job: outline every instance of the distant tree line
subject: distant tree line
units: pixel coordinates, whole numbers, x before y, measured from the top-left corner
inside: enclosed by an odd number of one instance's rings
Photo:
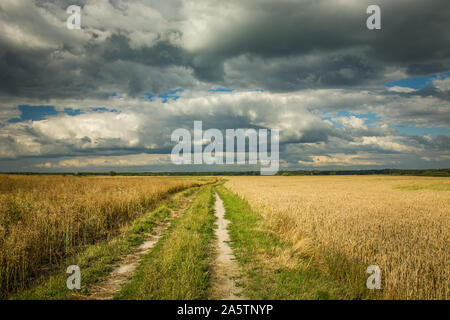
[[[337,175],[398,175],[421,176],[450,177],[450,168],[446,169],[395,169],[351,170],[297,170],[291,171],[289,170],[279,171],[277,175],[280,176],[309,176],[318,175],[322,176]],[[201,172],[120,172],[110,171],[108,172],[80,172],[72,173],[68,172],[64,173],[8,173],[10,174],[33,175],[62,175],[85,176],[102,176],[106,175],[113,176],[259,176],[261,171],[223,171]]]
[[[312,170],[280,171],[277,175],[290,176],[320,175],[401,175],[424,176],[429,176],[450,177],[450,169],[377,169],[372,170]]]

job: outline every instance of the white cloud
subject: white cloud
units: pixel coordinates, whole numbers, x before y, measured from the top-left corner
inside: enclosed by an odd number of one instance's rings
[[[372,155],[370,154],[347,154],[337,153],[339,154],[323,155],[312,155],[308,157],[312,160],[310,161],[305,161],[299,160],[298,163],[302,165],[309,166],[318,167],[341,166],[363,166],[380,165],[384,163],[383,161],[375,160],[371,159]]]
[[[135,155],[113,156],[89,157],[78,157],[59,161],[55,163],[49,162],[42,163],[34,165],[37,168],[84,168],[123,167],[142,166],[164,164],[170,164],[170,155],[166,154],[137,154]]]
[[[407,87],[393,86],[388,88],[388,91],[400,93],[410,93],[416,91],[416,89]]]
[[[450,76],[445,78],[444,79],[440,78],[433,80],[433,82],[434,86],[438,88],[442,91],[450,91]]]
[[[2,0],[0,4],[0,29],[5,40],[15,47],[23,47],[29,49],[57,49],[62,44],[79,45],[89,40],[90,35],[84,32],[73,32],[66,28],[66,20],[68,16],[63,9],[50,4],[54,11],[50,11],[36,6],[33,1],[23,0]]]
[[[356,129],[360,129],[367,130],[368,128],[365,124],[365,119],[356,117],[357,116],[351,116],[349,117],[343,117],[333,118],[333,122],[334,121],[340,124],[345,128]]]
[[[24,156],[55,157],[76,157],[88,153],[97,160],[83,159],[83,162],[63,162],[59,164],[47,159],[38,165],[43,169],[52,169],[55,165],[66,166],[81,166],[85,164],[100,165],[104,163],[103,157],[112,154],[149,152],[154,153],[170,152],[173,143],[169,140],[172,131],[181,127],[193,130],[193,120],[203,120],[203,130],[211,128],[228,129],[255,127],[264,127],[281,130],[281,143],[289,143],[288,146],[299,146],[294,152],[280,152],[281,159],[286,161],[286,166],[293,163],[308,165],[314,161],[321,165],[337,163],[373,166],[396,161],[397,154],[409,155],[419,161],[426,147],[414,140],[400,135],[387,125],[392,114],[396,117],[409,112],[415,112],[420,102],[435,103],[433,99],[416,99],[412,105],[410,98],[384,96],[375,92],[334,89],[322,89],[283,93],[236,91],[232,93],[209,93],[205,90],[183,92],[180,99],[163,104],[160,99],[152,102],[145,99],[123,96],[102,101],[90,98],[84,100],[68,99],[63,100],[53,99],[47,102],[61,112],[65,108],[80,109],[86,113],[74,116],[60,114],[41,121],[29,121],[17,123],[4,123],[0,128],[0,158],[15,158]],[[380,118],[379,122],[366,125],[364,116],[337,117],[338,111],[344,108],[354,113],[371,111]],[[118,110],[119,112],[92,112],[91,107],[101,107]],[[336,126],[330,121],[322,119],[329,116],[343,127]],[[433,139],[425,137],[425,144],[434,145]],[[310,161],[309,154],[317,157]]]
[[[412,146],[407,145],[405,141],[400,141],[405,139],[401,137],[389,136],[381,136],[383,137],[375,136],[365,136],[360,138],[355,142],[350,142],[350,145],[357,146],[370,146],[377,147],[383,150],[389,151],[402,152],[420,152],[420,149]]]
[[[130,2],[118,0],[114,6],[111,1],[105,0],[96,0],[85,5],[83,9],[83,26],[94,32],[106,30],[108,36],[119,31],[128,33],[130,44],[133,49],[139,48],[145,46],[151,47],[157,39],[167,36],[171,26],[169,21],[164,18],[161,13],[141,0]]]
[[[79,140],[85,137],[89,137],[91,141],[90,144],[99,147],[104,147],[102,141],[108,139],[113,139],[122,141],[128,147],[136,146],[139,141],[138,134],[138,130],[140,126],[141,119],[138,115],[123,113],[93,113],[89,114],[83,114],[75,116],[70,116],[66,115],[52,118],[42,121],[38,121],[32,122],[31,127],[39,132],[44,136],[57,140],[70,141]]]

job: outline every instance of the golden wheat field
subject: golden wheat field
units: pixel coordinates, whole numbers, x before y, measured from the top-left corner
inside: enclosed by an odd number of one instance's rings
[[[348,282],[363,281],[360,277],[361,272],[353,274],[347,269],[350,265],[357,265],[362,273],[370,265],[378,265],[382,273],[382,289],[377,292],[376,298],[387,299],[449,299],[450,182],[449,178],[413,177],[357,176],[307,177],[229,177],[225,186],[248,201],[252,208],[262,216],[266,225],[278,236],[292,245],[293,251],[313,255],[325,270]]]
[[[54,265],[63,262],[66,257],[76,252],[79,248],[114,235],[121,226],[152,208],[162,199],[173,193],[198,183],[195,179],[182,179],[151,177],[89,177],[59,176],[24,176],[0,175],[0,298],[6,296],[12,291],[23,288],[38,274]]]

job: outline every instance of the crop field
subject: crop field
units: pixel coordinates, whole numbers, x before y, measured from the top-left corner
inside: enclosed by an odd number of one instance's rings
[[[104,177],[81,178],[70,176],[16,176],[0,175],[0,297],[7,297],[8,293],[25,287],[39,274],[63,262],[65,258],[77,252],[81,247],[93,244],[100,240],[113,236],[121,226],[140,215],[147,210],[154,208],[158,201],[171,194],[196,184],[195,179],[144,178]]]
[[[250,203],[251,208],[263,217],[263,224],[279,238],[290,244],[288,251],[283,253],[290,258],[279,259],[278,263],[288,263],[297,256],[313,256],[319,268],[348,286],[348,290],[358,291],[363,286],[368,275],[364,272],[369,265],[378,265],[382,273],[382,288],[370,297],[385,299],[449,299],[450,209],[450,181],[445,178],[414,177],[358,176],[334,177],[230,177],[225,186]]]
[[[266,177],[257,176],[203,177],[38,176],[0,175],[0,299],[147,299],[166,300],[227,299],[367,299],[449,299],[450,181],[445,178],[388,176],[288,176]],[[366,268],[375,265],[381,270],[381,288],[368,288]],[[67,266],[77,266],[81,271],[80,288],[69,287]]]

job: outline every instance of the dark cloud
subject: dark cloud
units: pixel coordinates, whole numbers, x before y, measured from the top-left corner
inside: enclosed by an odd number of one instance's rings
[[[429,149],[439,152],[447,151],[450,150],[450,136],[440,135],[433,138],[429,137],[413,136],[411,138],[421,145]]]
[[[367,1],[334,2],[334,1],[274,1],[229,2],[233,10],[221,12],[220,4],[215,15],[228,19],[229,23],[218,23],[213,15],[203,22],[210,26],[197,35],[205,41],[190,49],[186,21],[197,18],[202,12],[186,12],[165,22],[170,26],[156,32],[152,41],[137,47],[130,45],[130,39],[140,37],[123,28],[128,20],[117,22],[118,28],[101,27],[101,23],[93,23],[93,10],[87,10],[88,17],[82,38],[76,38],[65,29],[63,19],[60,26],[53,24],[35,8],[30,13],[21,15],[16,11],[10,16],[11,7],[6,5],[3,15],[13,20],[17,27],[47,43],[50,47],[28,49],[25,43],[18,44],[0,36],[1,86],[3,94],[34,96],[38,98],[54,97],[56,89],[63,92],[66,97],[81,91],[93,95],[98,89],[100,81],[135,95],[149,87],[156,87],[155,80],[132,75],[133,67],[125,73],[115,62],[131,62],[148,67],[163,68],[169,66],[178,66],[192,70],[194,76],[200,81],[262,87],[267,90],[288,91],[304,88],[360,86],[382,80],[388,67],[404,68],[410,75],[420,75],[450,70],[450,39],[449,6],[447,1],[381,1],[383,31],[370,31],[365,26]],[[111,17],[129,15],[133,2],[111,1],[98,10],[111,11]],[[35,1],[36,5],[64,19],[64,8],[70,3],[66,1]],[[164,7],[153,1],[148,3],[158,10]],[[78,1],[83,7],[93,4],[88,1]],[[122,72],[121,81],[114,77],[115,72]],[[103,40],[99,40],[99,33],[109,33]],[[195,78],[185,81],[195,87]],[[24,4],[23,11],[31,10],[32,6]],[[105,25],[114,25],[114,21],[105,21]],[[173,88],[173,83],[159,87]],[[173,7],[179,9],[179,4],[174,2]],[[176,45],[173,39],[182,39]],[[241,62],[234,59],[245,56]]]
[[[388,67],[404,68],[410,75],[420,75],[450,70],[450,41],[449,6],[447,1],[381,1],[383,31],[369,31],[365,26],[367,1],[336,2],[320,0],[316,1],[264,1],[241,2],[233,1],[228,4],[233,10],[226,12],[218,2],[217,12],[205,19],[195,6],[189,11],[179,12],[180,5],[177,1],[168,7],[154,1],[141,3],[150,9],[173,13],[167,27],[156,31],[152,41],[137,47],[130,44],[131,39],[141,37],[126,29],[126,23],[134,18],[128,16],[134,3],[125,1],[100,2],[105,17],[129,19],[117,22],[117,28],[102,27],[101,23],[94,23],[94,11],[86,9],[87,18],[83,37],[74,38],[64,27],[64,20],[57,26],[30,4],[22,6],[23,15],[5,5],[3,15],[40,41],[48,42],[48,47],[27,48],[25,43],[17,44],[1,37],[0,66],[2,94],[33,97],[41,99],[58,96],[95,95],[100,87],[110,86],[133,95],[144,92],[147,88],[161,90],[173,88],[183,81],[189,88],[196,85],[195,77],[201,81],[245,87],[261,87],[267,90],[290,91],[306,88],[362,86],[382,80]],[[151,79],[135,74],[136,68],[121,69],[122,62],[128,62],[154,69],[176,66],[186,68],[181,82],[160,84],[164,79]],[[86,8],[94,3],[87,1],[34,1],[35,5],[60,19],[65,19],[64,10],[68,4],[78,4]],[[185,22],[201,16],[209,26],[197,35],[206,40],[190,49],[188,32]],[[108,35],[102,41],[98,36],[105,31]],[[114,25],[114,21],[105,21],[105,25]],[[176,45],[173,39],[181,39]],[[214,19],[222,15],[222,20]],[[115,76],[121,74],[120,80]]]
[[[368,0],[280,0],[240,1],[198,0],[194,1],[122,0],[3,0],[0,4],[0,116],[0,158],[5,167],[12,166],[9,159],[16,159],[24,167],[55,158],[152,154],[167,154],[170,150],[170,133],[177,128],[192,128],[194,120],[202,120],[205,128],[280,128],[282,159],[293,166],[314,164],[314,156],[331,165],[379,166],[396,165],[441,166],[448,162],[449,139],[447,135],[401,135],[394,127],[405,124],[425,128],[449,129],[450,119],[448,80],[442,79],[419,90],[404,88],[384,88],[385,84],[403,78],[448,72],[450,67],[450,6],[447,0],[381,0],[382,30],[367,30],[366,25]],[[66,8],[73,4],[83,6],[82,30],[71,31],[66,28]],[[19,106],[53,107],[52,111],[38,118],[24,115]],[[163,97],[165,93],[178,88],[184,88],[176,97],[148,100],[146,94]],[[360,120],[368,112],[376,116],[376,121]],[[218,87],[235,89],[228,92],[208,91]],[[338,111],[352,112],[342,117]],[[253,89],[265,89],[258,93]]]
[[[382,11],[382,31],[369,31],[365,25],[366,17],[365,10],[371,1],[351,1],[347,2],[321,1],[266,1],[241,2],[243,11],[231,12],[229,17],[233,24],[216,26],[212,18],[210,40],[198,48],[195,52],[210,59],[215,58],[218,64],[231,58],[240,56],[261,57],[260,64],[253,66],[251,75],[247,77],[247,67],[244,72],[239,73],[241,65],[237,64],[236,72],[251,84],[267,79],[265,89],[294,90],[305,87],[344,87],[348,85],[359,86],[383,79],[383,73],[390,67],[404,68],[410,75],[422,75],[450,70],[450,25],[448,17],[450,8],[448,1],[378,1]],[[297,61],[308,58],[309,54],[319,58],[311,65],[292,64],[288,66],[284,61],[298,57]],[[277,58],[283,61],[274,67],[269,61]],[[252,77],[256,73],[261,77]],[[318,81],[308,82],[312,78]],[[233,13],[240,17],[232,17]]]
[[[137,49],[132,49],[129,44],[129,39],[124,35],[118,34],[114,34],[99,46],[96,46],[89,48],[88,53],[94,55],[99,52],[101,52],[101,56],[105,59],[107,63],[119,60],[130,61],[150,66],[154,66],[163,67],[175,65],[188,66],[192,64],[192,58],[186,51],[179,47],[174,45],[167,41],[158,41],[151,47],[145,47]]]

